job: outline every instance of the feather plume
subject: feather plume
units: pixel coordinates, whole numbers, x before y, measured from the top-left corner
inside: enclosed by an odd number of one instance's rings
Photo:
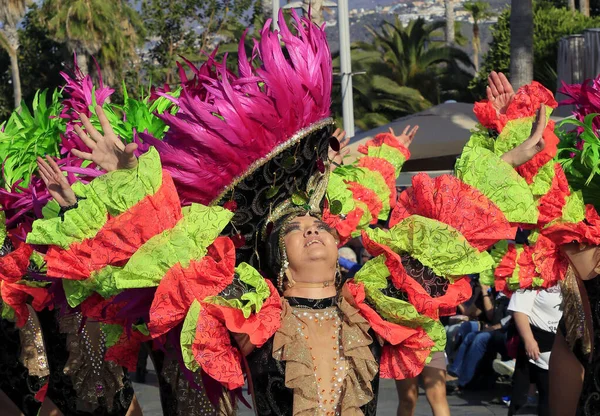
[[[209,204],[230,184],[245,173],[252,164],[264,157],[299,131],[329,116],[331,103],[332,61],[324,30],[293,12],[293,31],[288,28],[280,11],[280,32],[270,31],[268,21],[261,32],[261,39],[255,42],[252,57],[248,57],[244,49],[245,33],[241,40],[238,52],[238,75],[228,71],[224,61],[219,63],[214,60],[214,52],[199,69],[185,60],[195,78],[189,79],[182,74],[182,92],[176,102],[179,108],[176,114],[159,115],[168,127],[163,141],[142,134],[142,140],[155,146],[161,155],[163,166],[171,172],[184,205],[194,202]],[[255,63],[255,57],[260,60],[260,66]]]

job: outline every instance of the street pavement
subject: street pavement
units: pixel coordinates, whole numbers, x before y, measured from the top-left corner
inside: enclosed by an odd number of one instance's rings
[[[509,387],[505,384],[496,383],[496,390],[466,392],[458,396],[452,395],[448,397],[452,416],[474,416],[507,415],[507,406],[498,404],[489,404],[502,396],[507,394]],[[134,383],[135,392],[142,407],[144,416],[163,416],[161,408],[156,375],[149,362],[149,371],[146,378],[146,384]],[[387,380],[381,380],[378,405],[378,416],[395,416],[398,404],[398,399],[393,381]],[[415,416],[426,416],[432,414],[423,391],[421,389]],[[239,416],[250,416],[254,415],[253,411],[240,405]],[[535,415],[535,408],[526,408],[518,415]],[[135,375],[131,374],[133,380]]]

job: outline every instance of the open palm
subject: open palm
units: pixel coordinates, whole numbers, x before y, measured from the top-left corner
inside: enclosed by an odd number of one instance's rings
[[[77,201],[75,194],[63,173],[56,162],[48,155],[46,157],[46,161],[40,157],[37,158],[38,170],[40,175],[53,199],[62,207],[66,207],[74,205]]]
[[[411,125],[407,125],[403,131],[400,135],[396,136],[392,128],[389,129],[390,133],[395,136],[399,143],[408,149],[412,142],[419,128],[418,124],[411,129]]]
[[[486,89],[487,97],[494,107],[498,114],[504,114],[506,111],[515,94],[514,90],[506,76],[502,73],[497,73],[493,70],[488,77],[488,85]]]
[[[83,142],[91,149],[91,153],[81,151],[73,148],[72,153],[76,156],[82,159],[88,160],[93,162],[108,172],[120,169],[131,169],[137,167],[137,159],[134,154],[138,144],[129,144],[125,145],[115,134],[101,106],[96,106],[95,110],[101,125],[104,135],[99,132],[91,123],[88,117],[84,114],[79,114],[86,131],[85,133],[80,127],[76,125],[75,130]]]

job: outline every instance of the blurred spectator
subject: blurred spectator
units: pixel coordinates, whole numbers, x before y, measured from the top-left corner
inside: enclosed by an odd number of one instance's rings
[[[534,382],[538,391],[538,402],[537,415],[546,416],[550,414],[549,401],[549,379],[548,372],[550,356],[555,336],[562,313],[560,309],[562,298],[559,284],[546,290],[536,291],[530,290],[526,291],[522,290],[518,291],[512,296],[508,309],[512,313],[521,341],[518,348],[515,371],[513,378],[513,391],[508,416],[516,414],[523,407],[527,404],[529,384]]]
[[[342,275],[342,279],[345,280],[354,276],[355,273],[360,269],[361,265],[358,264],[357,257],[355,252],[352,248],[348,247],[343,247],[338,250],[340,269]]]
[[[478,331],[468,333],[460,346],[453,362],[448,368],[448,373],[459,380],[448,385],[456,391],[460,391],[472,381],[481,362],[488,352],[496,352],[505,353],[507,334],[512,317],[506,313],[509,299],[501,293],[494,296],[494,291],[486,285],[480,283],[485,317],[489,323],[483,323]]]

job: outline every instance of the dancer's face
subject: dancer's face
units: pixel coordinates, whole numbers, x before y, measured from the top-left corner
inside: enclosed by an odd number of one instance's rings
[[[323,263],[323,266],[328,268],[335,267],[338,255],[337,241],[333,231],[329,226],[317,218],[307,215],[294,218],[284,227],[284,241],[290,270],[296,270],[310,263],[315,264],[319,262]]]

